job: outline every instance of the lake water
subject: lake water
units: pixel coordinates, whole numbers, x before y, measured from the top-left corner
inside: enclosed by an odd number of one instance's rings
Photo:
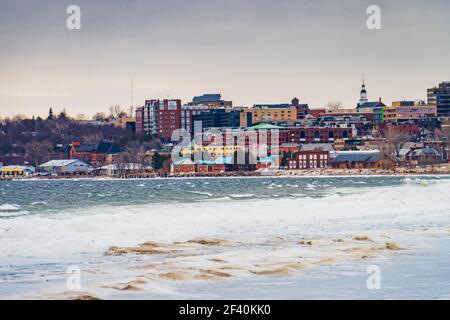
[[[67,269],[76,266],[81,272],[81,291],[105,298],[271,298],[311,299],[330,298],[448,298],[450,294],[450,227],[450,176],[422,176],[418,177],[355,177],[219,178],[133,180],[45,180],[0,181],[0,298],[47,298],[67,293]],[[111,246],[134,247],[149,241],[178,247],[163,254],[110,256],[104,254]],[[380,266],[382,282],[380,290],[369,290],[366,285],[368,265]],[[222,239],[225,244],[211,245],[192,244],[195,239]],[[391,240],[404,249],[396,251],[378,249]],[[137,290],[126,290],[118,285],[138,279]],[[352,238],[358,235],[367,236],[367,241],[358,242]],[[183,276],[176,279],[163,278],[169,273]],[[218,277],[218,270],[229,270]],[[312,245],[303,244],[311,239]]]

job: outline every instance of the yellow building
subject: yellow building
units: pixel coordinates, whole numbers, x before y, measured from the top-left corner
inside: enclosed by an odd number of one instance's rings
[[[404,121],[418,120],[437,116],[437,110],[436,106],[432,105],[428,105],[421,101],[396,101],[392,102],[392,106],[385,108],[384,115],[384,121],[387,122],[394,123]]]
[[[229,146],[226,145],[222,146],[207,145],[203,146],[197,145],[192,142],[188,147],[181,149],[181,153],[183,157],[188,157],[195,154],[208,154],[208,156],[212,158],[221,157],[227,157],[234,156],[238,149],[238,146],[235,145]]]
[[[115,121],[115,125],[116,127],[120,127],[124,129],[126,129],[127,128],[127,124],[130,123],[136,122],[136,119],[131,117],[127,117],[125,116],[120,118]]]
[[[287,105],[258,105],[251,108],[241,111],[241,126],[246,127],[248,126],[243,124],[247,123],[248,115],[250,112],[251,116],[251,121],[252,125],[260,123],[281,122],[291,122],[297,120],[297,111],[296,107],[291,106]]]
[[[0,168],[0,176],[3,177],[16,177],[27,176],[31,175],[35,173],[35,168],[30,166],[6,166]]]

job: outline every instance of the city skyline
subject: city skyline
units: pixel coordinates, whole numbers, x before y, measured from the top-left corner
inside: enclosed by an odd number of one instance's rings
[[[200,94],[217,92],[237,106],[250,106],[260,103],[288,103],[294,96],[314,108],[323,107],[330,101],[341,101],[346,108],[354,108],[359,99],[359,92],[364,72],[369,100],[376,101],[380,97],[387,103],[400,100],[426,99],[427,89],[448,80],[448,69],[438,57],[450,48],[446,41],[425,41],[429,35],[450,30],[450,23],[446,17],[450,4],[446,1],[437,0],[426,3],[422,1],[396,1],[377,1],[381,9],[382,30],[369,30],[366,26],[367,8],[373,2],[364,0],[355,5],[352,1],[342,1],[338,4],[326,1],[319,4],[314,1],[249,1],[244,4],[237,1],[170,1],[163,3],[156,1],[131,1],[124,4],[119,1],[111,1],[107,4],[97,1],[76,1],[81,10],[81,30],[67,30],[66,25],[68,1],[38,1],[30,8],[28,1],[2,1],[0,13],[0,35],[3,44],[0,49],[0,117],[18,114],[45,116],[51,106],[56,111],[64,108],[72,115],[83,113],[91,117],[95,112],[106,111],[110,105],[120,105],[126,108],[131,105],[130,80],[134,78],[134,105],[142,105],[147,98],[177,98],[185,102]]]

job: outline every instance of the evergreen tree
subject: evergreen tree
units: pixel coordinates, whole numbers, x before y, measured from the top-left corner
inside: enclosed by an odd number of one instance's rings
[[[51,107],[49,110],[48,120],[53,120],[54,118],[53,111]]]

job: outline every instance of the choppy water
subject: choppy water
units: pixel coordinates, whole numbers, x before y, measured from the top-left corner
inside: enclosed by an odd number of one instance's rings
[[[63,283],[65,268],[75,263],[83,268],[116,269],[115,276],[121,273],[120,265],[136,258],[130,257],[111,258],[103,255],[109,246],[133,246],[148,241],[175,242],[198,238],[211,238],[224,239],[246,243],[245,254],[257,260],[268,255],[272,239],[284,238],[283,248],[303,237],[311,237],[376,232],[397,235],[414,248],[415,230],[427,228],[440,229],[450,227],[450,177],[400,177],[236,178],[129,180],[104,180],[6,181],[0,182],[0,297],[18,296],[44,291],[54,285]],[[146,292],[137,297],[210,297],[209,284],[197,284],[188,290],[176,285],[163,288],[167,294],[159,292]],[[224,285],[224,295],[214,292],[219,297],[227,297],[226,292],[239,292],[238,297],[250,297],[268,283],[276,284],[278,280],[268,281],[248,278],[249,291],[240,290],[237,283],[233,290],[233,280]],[[427,297],[440,297],[450,281],[450,271],[431,279]],[[292,286],[285,286],[286,290],[276,286],[271,294],[266,289],[264,297],[274,298],[283,297],[295,298]],[[431,258],[437,261],[448,259],[448,250],[437,246]],[[361,292],[354,290],[334,297],[361,297]],[[416,297],[413,287],[407,287],[404,297]],[[312,298],[320,298],[320,285],[317,294]],[[396,292],[395,298],[401,296],[402,291]],[[316,287],[309,279],[306,284]]]
[[[403,177],[385,177],[321,178],[234,178],[159,180],[96,180],[18,181],[0,182],[0,218],[7,218],[19,215],[55,215],[70,211],[77,210],[76,214],[90,213],[86,210],[107,206],[130,206],[168,204],[183,204],[210,201],[224,202],[229,201],[275,199],[324,198],[328,196],[352,194],[356,192],[362,192],[371,188],[394,187],[417,183],[432,183],[443,179],[438,177],[415,178]]]

